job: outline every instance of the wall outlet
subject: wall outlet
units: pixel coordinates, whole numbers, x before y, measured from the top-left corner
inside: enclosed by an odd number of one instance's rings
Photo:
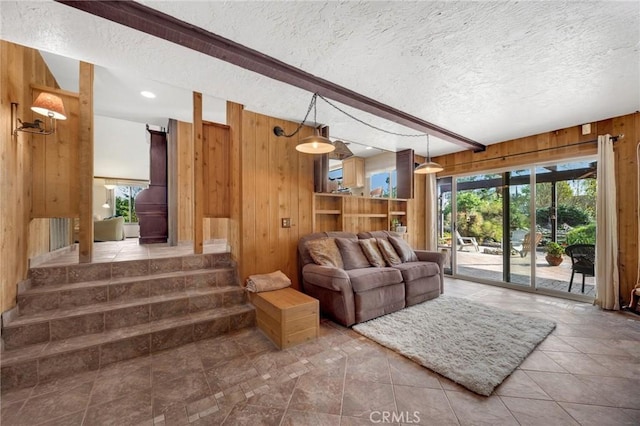
[[[290,228],[291,226],[291,218],[282,218],[281,220],[282,224],[282,228]]]

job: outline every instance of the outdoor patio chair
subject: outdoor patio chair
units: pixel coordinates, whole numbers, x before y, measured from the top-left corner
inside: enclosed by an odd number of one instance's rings
[[[582,283],[581,292],[584,293],[585,280],[585,276],[594,276],[595,274],[594,270],[595,256],[595,246],[591,244],[574,244],[576,245],[571,245],[565,248],[565,253],[571,258],[572,264],[572,272],[568,289],[570,293],[575,273],[577,272],[582,274]]]
[[[377,187],[370,191],[370,196],[373,197],[381,197],[383,193],[383,187]]]
[[[522,242],[518,243],[514,242],[512,245],[512,248],[519,253],[521,257],[525,257],[529,251],[535,252],[535,249],[540,242],[542,238],[542,233],[538,232],[535,233],[535,239],[533,244],[531,244],[531,233],[527,232],[524,236]]]
[[[462,237],[456,229],[456,233],[458,249],[460,251],[466,246],[473,246],[478,253],[479,251],[479,246],[475,238],[475,237]]]

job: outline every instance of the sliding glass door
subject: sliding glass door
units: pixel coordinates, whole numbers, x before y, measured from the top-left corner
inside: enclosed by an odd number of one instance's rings
[[[535,264],[537,257],[538,235],[535,231],[535,224],[532,218],[531,209],[532,201],[531,169],[519,169],[505,173],[508,184],[508,199],[506,205],[508,212],[508,231],[505,235],[505,245],[508,249],[504,258],[506,267],[504,281],[515,285],[531,287],[533,282],[533,274],[532,263]]]
[[[503,176],[499,174],[484,174],[456,178],[455,209],[452,237],[456,251],[454,271],[457,275],[475,277],[484,280],[501,281],[503,277],[502,244],[503,232]]]
[[[582,290],[582,275],[576,273],[571,284],[572,258],[566,254],[560,256],[562,264],[554,264],[546,259],[548,243],[558,244],[560,251],[573,244],[595,245],[595,228],[596,164],[593,160],[567,162],[508,170],[502,172],[443,178],[438,180],[439,248],[447,250],[451,255],[445,272],[466,279],[537,291],[588,298],[595,296],[595,284],[593,276],[585,275],[584,294]]]

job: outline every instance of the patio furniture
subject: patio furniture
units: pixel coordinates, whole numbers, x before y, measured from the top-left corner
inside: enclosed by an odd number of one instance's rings
[[[518,243],[512,244],[512,248],[519,253],[521,257],[525,257],[529,251],[535,251],[535,249],[540,242],[542,238],[542,233],[538,232],[535,233],[535,239],[532,245],[531,237],[531,233],[527,232],[524,236],[522,242]]]
[[[572,264],[572,272],[568,290],[570,293],[575,273],[577,272],[582,274],[582,283],[581,292],[584,293],[585,280],[585,276],[594,276],[595,250],[595,245],[589,244],[574,244],[576,245],[571,245],[565,248],[565,253],[571,258]]]
[[[370,191],[370,196],[373,197],[381,197],[383,193],[383,187],[377,187]]]
[[[479,246],[475,238],[475,237],[462,237],[456,229],[456,233],[458,249],[460,252],[464,246],[473,246],[478,253],[479,251]]]

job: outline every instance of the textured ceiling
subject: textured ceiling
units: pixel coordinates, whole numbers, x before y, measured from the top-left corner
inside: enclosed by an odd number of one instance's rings
[[[469,138],[488,144],[633,112],[640,109],[640,2],[210,2],[144,1],[146,5],[186,21]],[[0,38],[99,65],[119,82],[131,76],[136,86],[143,79],[168,85],[172,90],[186,89],[188,103],[190,90],[200,91],[212,99],[213,111],[223,98],[242,103],[248,110],[299,121],[305,113],[312,94],[54,2],[0,2]],[[318,121],[330,125],[332,136],[389,150],[411,147],[426,155],[425,138],[403,138],[379,133],[351,120],[319,101]],[[349,108],[344,108],[367,122],[394,131],[410,133],[414,131]],[[431,155],[459,151],[461,147],[432,138]],[[150,104],[146,111],[158,115]]]

